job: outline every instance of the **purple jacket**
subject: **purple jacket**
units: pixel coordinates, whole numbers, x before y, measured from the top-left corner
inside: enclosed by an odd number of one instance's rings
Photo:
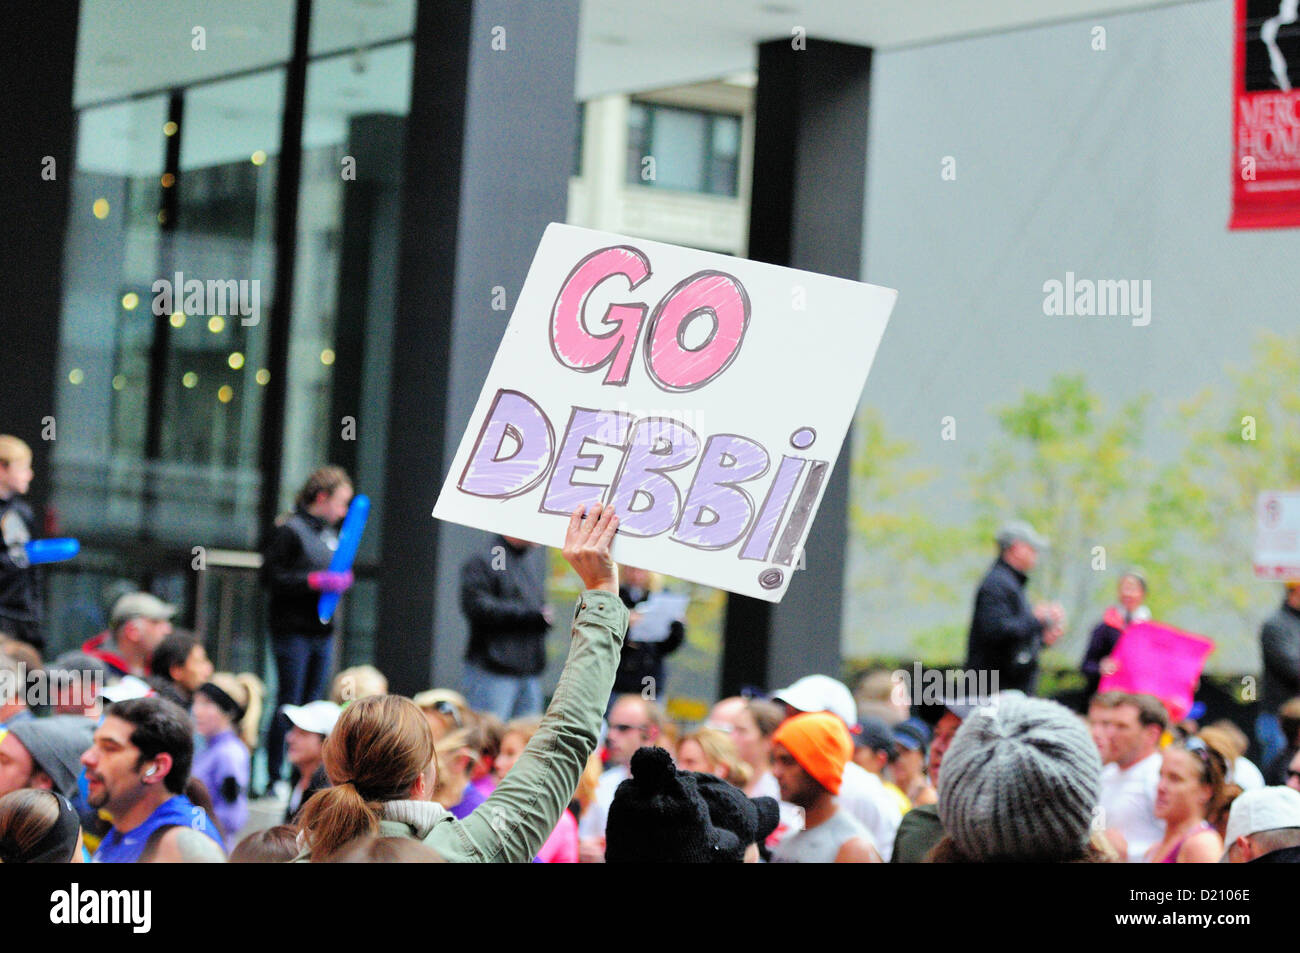
[[[195,756],[191,774],[205,784],[214,805],[214,812],[226,835],[233,838],[242,828],[248,819],[248,796],[251,757],[248,749],[232,729],[209,739],[206,748]]]

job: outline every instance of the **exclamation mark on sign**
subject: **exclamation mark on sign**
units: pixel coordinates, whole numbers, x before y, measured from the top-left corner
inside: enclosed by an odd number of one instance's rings
[[[749,538],[741,554],[741,558],[767,559],[776,528],[784,515],[798,480],[806,470],[808,474],[801,491],[795,499],[790,516],[770,560],[788,566],[793,560],[795,550],[806,528],[811,511],[819,495],[829,465],[828,461],[808,460],[785,456]],[[758,581],[763,588],[776,589],[784,582],[784,571],[771,566],[759,574]],[[790,444],[798,450],[807,450],[816,439],[816,431],[804,426],[791,435]]]

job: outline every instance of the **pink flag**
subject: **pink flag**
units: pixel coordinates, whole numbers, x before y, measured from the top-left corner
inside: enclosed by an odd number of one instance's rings
[[[1119,668],[1114,674],[1102,677],[1098,692],[1117,690],[1132,693],[1152,694],[1163,702],[1175,722],[1181,721],[1191,709],[1195,690],[1207,657],[1215,649],[1215,643],[1207,637],[1181,631],[1170,626],[1153,622],[1139,622],[1123,631],[1111,655]]]

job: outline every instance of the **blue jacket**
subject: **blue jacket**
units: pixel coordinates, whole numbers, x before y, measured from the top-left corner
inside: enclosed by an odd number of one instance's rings
[[[183,795],[176,795],[160,805],[141,825],[124,834],[115,827],[104,837],[91,862],[98,863],[135,863],[139,858],[151,834],[160,827],[171,826],[185,826],[201,832],[212,838],[224,850],[224,842],[205,812],[196,806]]]

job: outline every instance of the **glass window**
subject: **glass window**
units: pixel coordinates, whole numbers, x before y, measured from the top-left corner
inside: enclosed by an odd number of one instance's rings
[[[367,71],[358,77],[347,55],[325,59],[309,64],[303,137],[303,176],[300,191],[294,322],[290,345],[281,502],[286,510],[310,470],[329,461],[347,467],[360,491],[380,485],[386,438],[391,331],[397,271],[396,234],[399,217],[401,161],[409,102],[413,46],[406,41],[370,51]],[[379,520],[367,529],[361,560],[378,550]]]
[[[740,144],[740,117],[727,115],[716,115],[712,117],[711,144],[706,191],[712,194],[737,196],[737,179]]]
[[[181,3],[158,0],[81,0],[74,98],[78,108],[149,91],[188,86],[217,76],[230,75],[284,64],[291,56],[295,0],[262,0],[234,3]],[[330,5],[318,0],[313,8]]]
[[[627,160],[626,181],[635,184],[654,184],[642,176],[644,158],[649,154],[650,148],[649,133],[650,107],[643,103],[631,102],[628,108],[627,133]]]
[[[309,35],[309,56],[314,57],[346,50],[351,52],[350,67],[359,74],[365,71],[368,57],[365,47],[409,37],[414,31],[416,6],[415,0],[314,0]]]
[[[628,129],[627,178],[628,183],[717,195],[735,196],[737,192],[737,173],[739,157],[740,116],[634,102],[629,105]],[[649,179],[647,156],[654,159],[654,177]]]

